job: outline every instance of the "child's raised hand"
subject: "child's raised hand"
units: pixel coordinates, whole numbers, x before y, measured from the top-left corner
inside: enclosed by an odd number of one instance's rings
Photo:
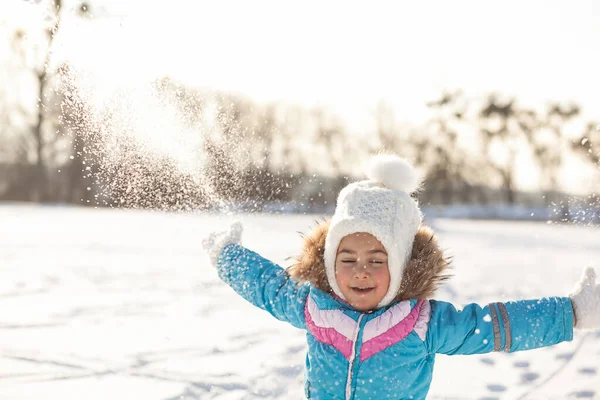
[[[575,286],[570,295],[574,308],[576,320],[576,328],[585,330],[590,329],[596,329],[600,328],[600,284],[596,279],[596,274],[592,266],[585,269],[581,279]]]
[[[211,262],[213,266],[216,266],[218,257],[224,247],[229,244],[240,244],[243,228],[241,222],[235,222],[225,231],[213,232],[206,238],[202,242],[203,247],[208,254]]]

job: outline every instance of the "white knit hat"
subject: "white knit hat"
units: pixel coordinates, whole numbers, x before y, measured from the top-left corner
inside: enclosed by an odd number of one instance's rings
[[[338,197],[336,209],[330,225],[325,244],[324,260],[328,281],[335,294],[346,300],[338,286],[335,275],[335,262],[337,250],[340,242],[347,235],[360,232],[368,233],[376,237],[385,248],[388,254],[388,265],[390,277],[390,283],[388,291],[376,308],[386,307],[395,297],[400,287],[404,267],[411,257],[413,242],[422,220],[422,215],[417,203],[409,194],[418,189],[420,182],[412,165],[406,160],[394,155],[378,155],[369,160],[366,173],[368,179],[350,184],[341,191]]]

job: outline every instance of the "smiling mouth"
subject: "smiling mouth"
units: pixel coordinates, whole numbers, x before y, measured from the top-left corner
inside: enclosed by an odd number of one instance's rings
[[[367,287],[363,288],[359,287],[353,287],[350,289],[356,293],[365,294],[369,293],[375,289],[374,287]]]

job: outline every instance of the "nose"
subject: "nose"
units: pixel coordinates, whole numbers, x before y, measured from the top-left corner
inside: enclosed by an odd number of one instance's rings
[[[366,279],[369,277],[370,273],[369,269],[368,269],[367,265],[360,263],[355,267],[354,272],[354,274],[355,278],[362,279]]]

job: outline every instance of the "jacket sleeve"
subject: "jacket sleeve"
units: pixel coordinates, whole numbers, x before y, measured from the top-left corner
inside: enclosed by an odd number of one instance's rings
[[[490,304],[484,308],[472,303],[458,312],[450,303],[431,301],[431,315],[426,340],[430,353],[439,353],[451,355],[460,354],[480,354],[495,351],[513,352],[549,346],[573,339],[573,308],[569,298],[554,297],[542,299]]]
[[[304,313],[304,309],[309,290],[309,285],[300,285],[291,278],[284,269],[254,252],[238,244],[230,244],[224,247],[217,260],[217,268],[219,277],[237,293],[254,305],[268,312],[276,318],[290,323],[297,328],[306,329]]]

